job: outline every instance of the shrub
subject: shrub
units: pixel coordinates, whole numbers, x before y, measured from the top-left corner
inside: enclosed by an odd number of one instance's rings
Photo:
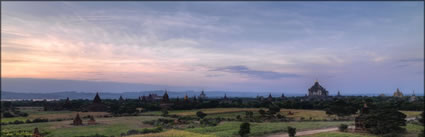
[[[16,120],[12,123],[15,124],[23,124],[25,122],[18,120]]]
[[[203,111],[198,111],[196,114],[198,117],[202,119],[206,116],[208,115],[202,112]]]
[[[213,118],[215,119],[203,119],[199,122],[203,125],[208,126],[217,126],[219,122],[220,124],[221,120],[222,119]]]
[[[12,117],[13,117],[15,116],[11,114],[13,113],[8,112],[4,112],[3,115],[3,117],[7,118]]]
[[[265,111],[262,109],[260,109],[259,112],[261,116],[264,116],[265,115]]]
[[[290,126],[288,126],[288,135],[291,137],[295,137],[296,133],[296,128],[294,128]]]
[[[127,133],[123,133],[120,135],[124,136],[122,135],[128,135],[141,134],[154,133],[158,133],[162,131],[163,131],[162,127],[157,127],[155,128],[145,128],[141,130],[137,130],[131,129],[133,130],[128,130]]]
[[[32,121],[28,119],[24,122],[27,123],[32,123]]]
[[[278,114],[275,116],[279,119],[285,119],[286,117],[280,114]]]
[[[23,112],[19,112],[18,115],[23,117],[27,117],[28,115],[28,114]]]
[[[243,137],[247,136],[250,132],[250,124],[246,122],[242,123],[240,126],[239,135],[242,137]]]
[[[348,128],[348,125],[344,124],[342,124],[338,127],[339,131],[344,132],[346,132]]]
[[[239,115],[237,115],[236,118],[237,120],[241,120],[241,116]]]
[[[37,118],[33,120],[32,123],[46,122],[48,122],[48,119]]]
[[[163,110],[162,111],[162,116],[165,116],[163,117],[168,116],[169,112],[165,109]]]
[[[373,134],[377,134],[382,135],[392,133],[392,132],[397,133],[401,133],[405,132],[405,128],[401,128],[406,125],[406,115],[394,109],[387,109],[383,108],[385,109],[377,109],[370,112],[369,114],[359,116],[365,120],[364,124],[366,125],[367,132],[368,131]]]

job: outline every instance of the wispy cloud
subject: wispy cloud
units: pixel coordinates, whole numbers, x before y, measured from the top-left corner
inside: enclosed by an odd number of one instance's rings
[[[270,80],[283,78],[300,77],[300,75],[292,73],[286,73],[270,71],[257,70],[249,69],[248,67],[240,65],[236,66],[230,66],[219,68],[217,68],[210,71],[220,71],[225,72],[242,74],[248,76],[264,79],[268,79]]]

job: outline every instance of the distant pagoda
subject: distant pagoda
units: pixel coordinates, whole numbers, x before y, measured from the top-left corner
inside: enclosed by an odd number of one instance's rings
[[[102,103],[102,99],[101,101],[99,94],[97,92],[93,100],[93,103],[91,104],[86,106],[85,109],[86,111],[93,112],[104,112],[108,111],[109,108],[110,107]]]
[[[399,89],[398,87],[397,89],[394,93],[393,96],[396,97],[403,97],[403,94]]]
[[[169,101],[169,97],[166,89],[165,92],[163,96],[162,102],[164,103],[168,103]]]
[[[270,92],[269,95],[267,99],[269,101],[273,101],[273,98]]]
[[[413,102],[416,101],[416,97],[414,92],[413,90],[412,96],[409,97],[409,102]]]
[[[328,96],[328,91],[320,85],[318,81],[316,80],[314,84],[311,88],[308,89],[308,96],[311,97],[324,97]]]
[[[189,97],[188,99],[187,92],[184,97],[184,102],[189,102]]]
[[[119,97],[119,102],[122,102],[120,103],[124,102],[124,100],[122,96]]]
[[[199,98],[199,99],[203,100],[201,99],[206,99],[207,97],[205,93],[204,94],[204,90],[202,90],[200,95]]]

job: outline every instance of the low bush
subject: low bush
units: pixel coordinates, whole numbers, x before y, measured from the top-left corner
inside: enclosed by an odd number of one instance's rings
[[[290,126],[287,127],[288,129],[287,128],[289,137],[295,137],[296,133],[296,128],[294,128]]]
[[[344,124],[342,124],[338,127],[339,131],[344,132],[346,132],[348,128],[348,125]]]
[[[141,130],[130,130],[126,132],[128,133],[123,133],[120,135],[128,135],[126,136],[130,135],[141,134],[154,133],[158,133],[163,131],[162,127],[158,127],[154,128],[145,128]]]
[[[38,118],[35,119],[31,122],[33,123],[37,123],[44,122],[48,122],[48,119]]]

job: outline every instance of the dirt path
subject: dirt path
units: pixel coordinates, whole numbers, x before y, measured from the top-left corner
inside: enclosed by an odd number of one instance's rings
[[[309,135],[325,132],[337,131],[339,129],[336,127],[333,127],[329,128],[319,129],[311,130],[301,131],[296,133],[296,136],[300,136]],[[280,134],[270,135],[266,137],[289,137],[288,134],[289,133],[282,133]],[[353,128],[353,126],[348,127],[351,128]]]

